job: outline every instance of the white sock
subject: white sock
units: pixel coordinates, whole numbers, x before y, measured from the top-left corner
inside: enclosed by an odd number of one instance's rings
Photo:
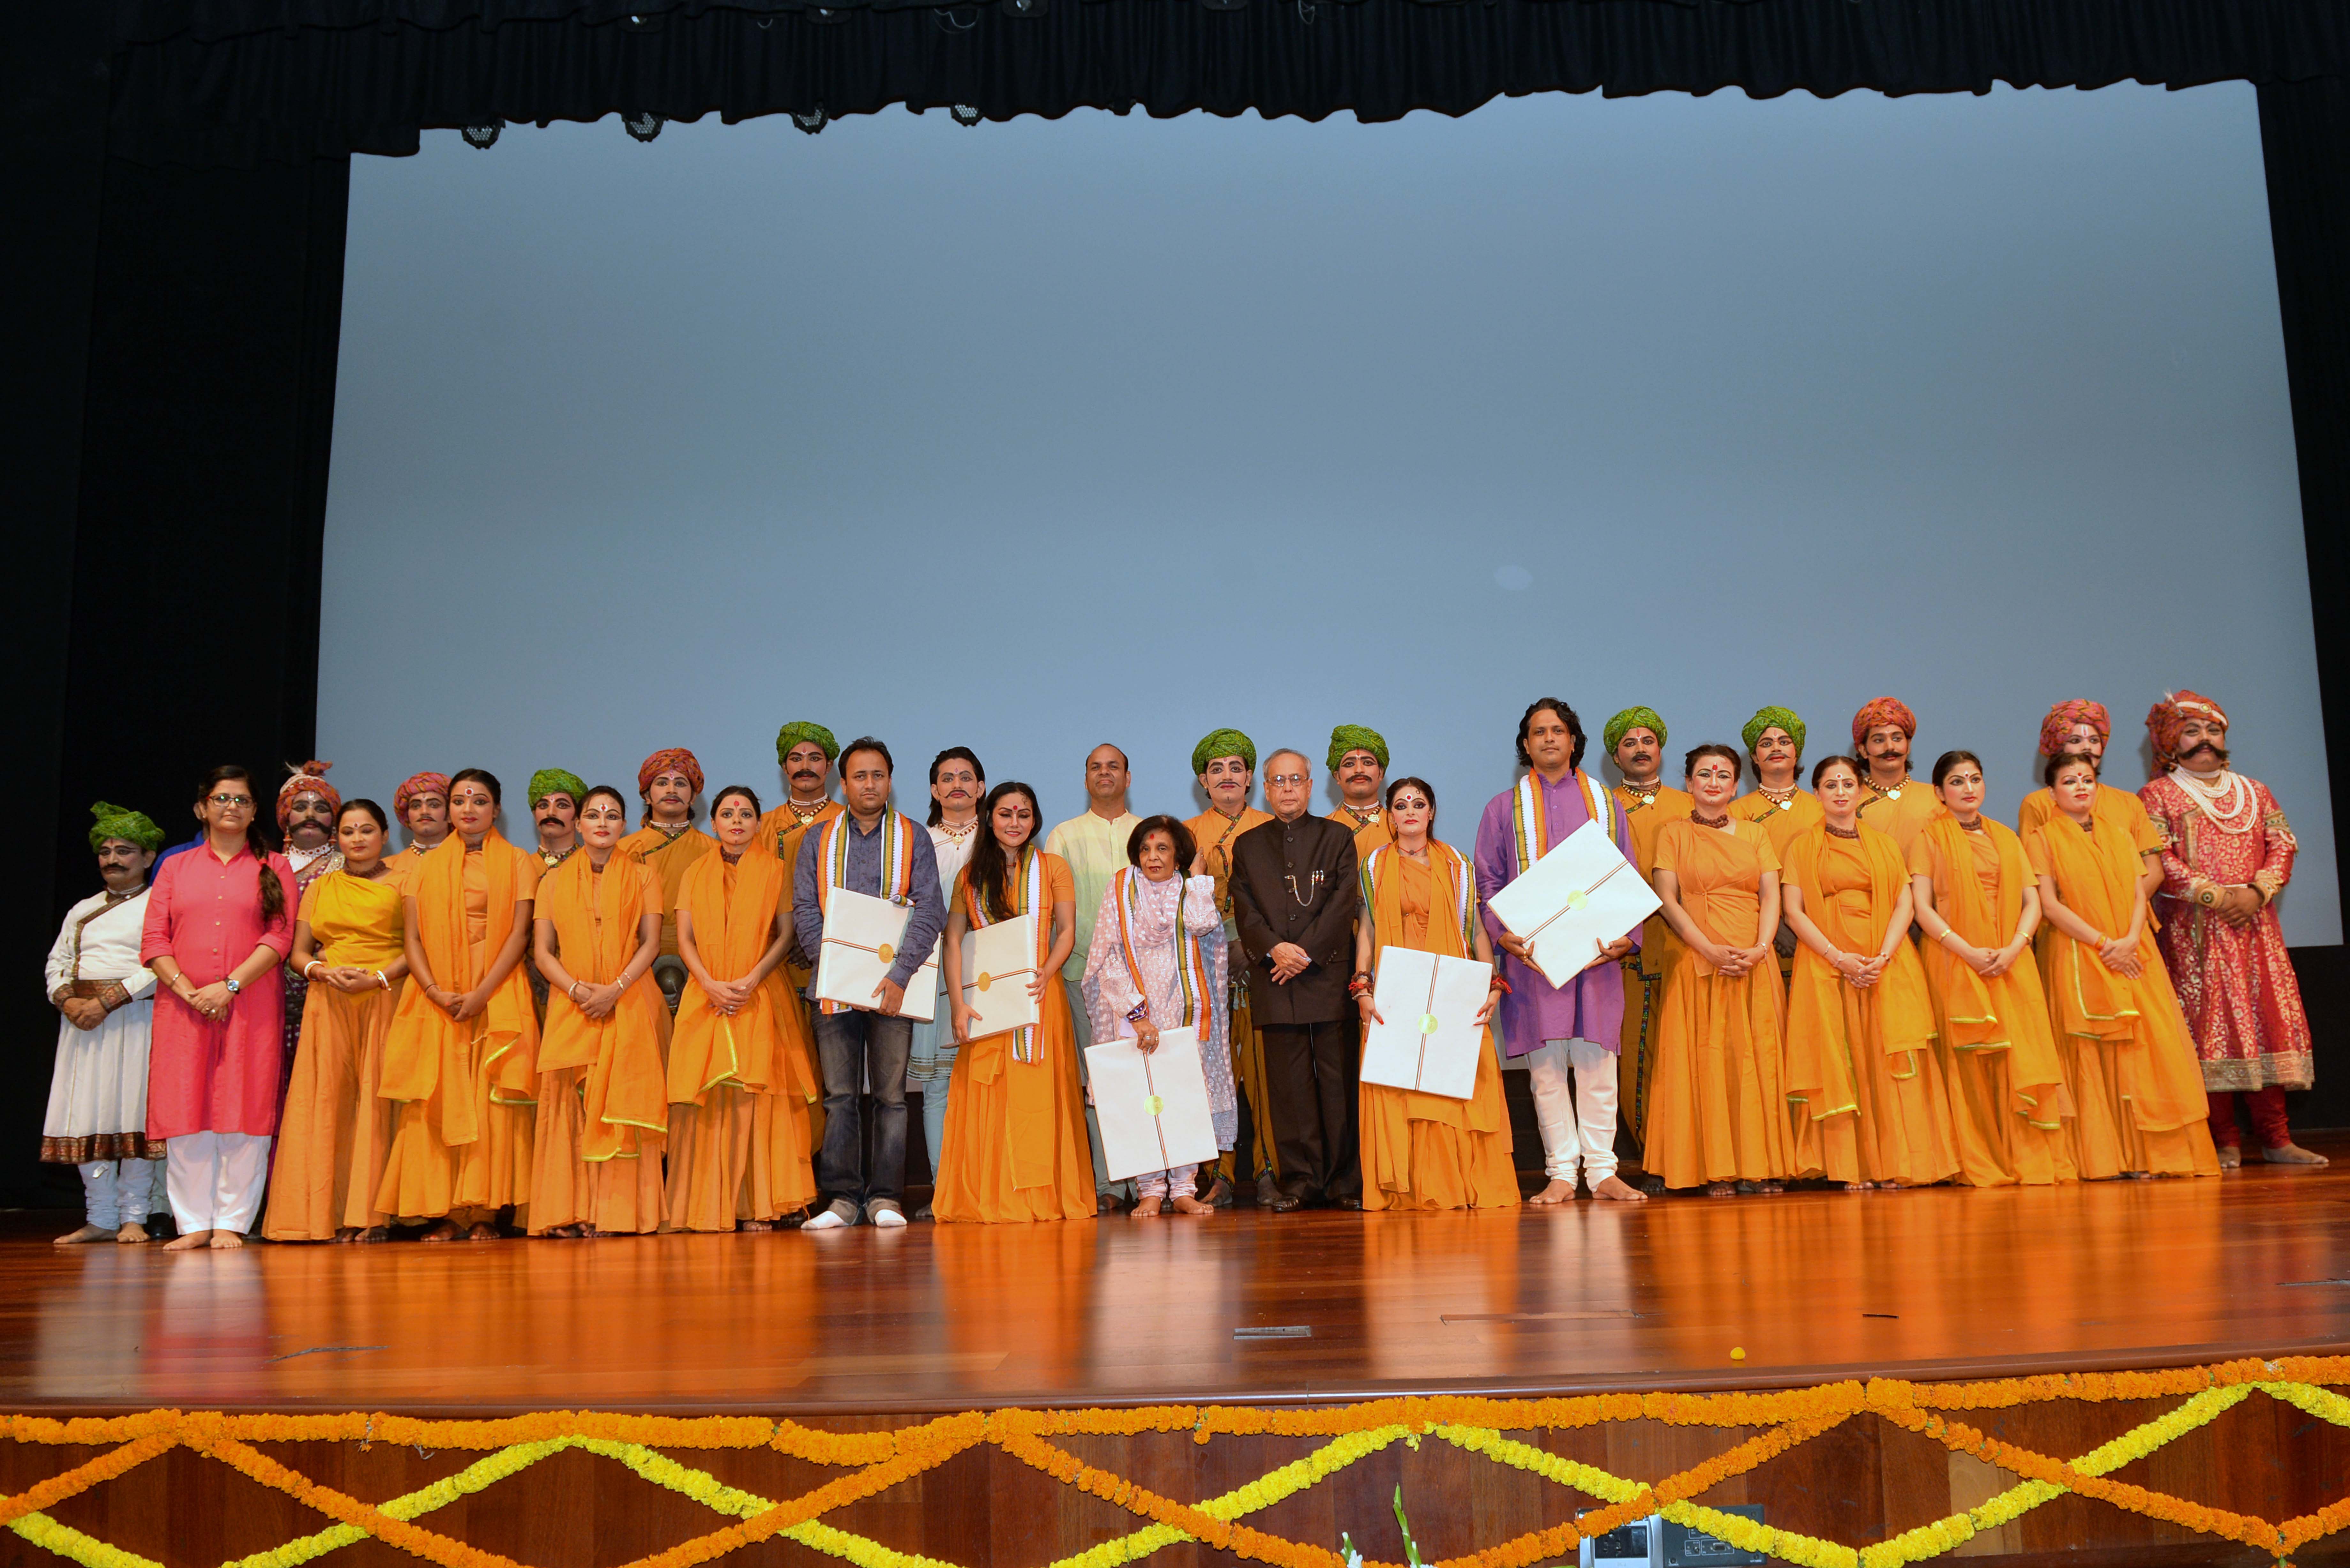
[[[880,1228],[901,1228],[907,1225],[907,1220],[901,1211],[893,1208],[880,1208],[873,1213],[870,1223]]]
[[[827,1208],[807,1220],[802,1228],[807,1231],[821,1231],[846,1227],[847,1223],[836,1210]]]

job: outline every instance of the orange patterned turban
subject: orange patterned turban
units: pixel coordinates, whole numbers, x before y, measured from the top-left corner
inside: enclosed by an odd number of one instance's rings
[[[1908,738],[1914,739],[1917,728],[1916,716],[1906,704],[1892,697],[1880,697],[1863,706],[1855,715],[1852,722],[1852,739],[1856,753],[1860,751],[1869,730],[1889,723],[1899,727]]]
[[[657,752],[646,759],[640,767],[638,778],[640,797],[648,793],[653,778],[663,771],[681,770],[687,775],[693,794],[698,795],[703,788],[704,774],[694,754],[685,748],[670,748]]]
[[[445,799],[451,787],[448,776],[443,774],[427,771],[413,774],[399,785],[394,793],[393,815],[400,823],[406,826],[408,806],[416,795],[427,794],[438,794]]]
[[[317,794],[326,799],[332,813],[338,813],[341,805],[340,794],[322,776],[334,765],[328,762],[313,760],[289,770],[291,776],[281,788],[276,803],[276,821],[281,831],[286,826],[293,801],[303,794]]]
[[[2045,717],[2040,732],[2038,750],[2041,755],[2053,757],[2058,753],[2073,729],[2083,723],[2090,724],[2103,742],[2111,742],[2111,723],[2108,711],[2104,704],[2089,700],[2067,700],[2054,704]]]
[[[2149,708],[2146,722],[2158,767],[2168,768],[2176,759],[2179,732],[2185,721],[2190,717],[2217,722],[2225,729],[2230,722],[2223,710],[2215,701],[2185,689],[2170,693]]]

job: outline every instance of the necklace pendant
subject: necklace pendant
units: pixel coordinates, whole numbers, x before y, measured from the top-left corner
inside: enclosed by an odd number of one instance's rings
[[[1777,810],[1784,811],[1791,810],[1793,802],[1789,799],[1776,802]]]
[[[1897,786],[1885,792],[1885,799],[1898,801],[1901,796],[1903,788]]]

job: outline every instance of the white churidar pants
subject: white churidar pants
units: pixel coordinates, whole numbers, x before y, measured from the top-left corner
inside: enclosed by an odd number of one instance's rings
[[[1617,1160],[1614,1147],[1618,1117],[1618,1056],[1604,1046],[1585,1039],[1549,1040],[1525,1056],[1537,1120],[1545,1153],[1545,1172],[1551,1179],[1574,1182],[1579,1170],[1592,1188],[1617,1173]]]
[[[181,1235],[214,1230],[245,1233],[255,1217],[267,1179],[270,1136],[203,1132],[172,1137],[167,1142],[167,1187],[171,1208]]]
[[[84,1189],[86,1223],[101,1229],[115,1230],[126,1223],[144,1225],[151,1210],[151,1195],[157,1162],[143,1158],[86,1161],[78,1166]]]

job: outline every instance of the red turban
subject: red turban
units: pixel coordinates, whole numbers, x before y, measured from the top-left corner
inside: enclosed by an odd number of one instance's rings
[[[649,792],[653,778],[662,771],[681,770],[687,775],[693,794],[699,794],[703,788],[704,775],[698,761],[691,751],[683,748],[671,748],[657,752],[645,760],[639,772],[638,778],[640,797]]]
[[[407,811],[411,801],[419,794],[430,794],[441,795],[445,800],[451,786],[448,775],[428,771],[416,774],[401,783],[395,791],[392,808],[395,819],[403,826],[408,824]]]
[[[2111,724],[2108,711],[2104,704],[2090,700],[2067,700],[2054,704],[2045,717],[2040,732],[2038,750],[2042,756],[2053,757],[2062,750],[2073,729],[2085,722],[2092,727],[2102,742],[2110,742]]]
[[[2168,767],[2175,761],[2180,729],[2187,719],[2197,718],[2215,722],[2224,728],[2230,723],[2225,712],[2215,701],[2185,689],[2167,695],[2149,709],[2146,722],[2158,767]]]
[[[1915,739],[1917,722],[1911,709],[1896,698],[1881,697],[1866,704],[1855,714],[1852,723],[1853,746],[1856,753],[1862,750],[1867,732],[1889,723],[1899,727],[1908,738]]]
[[[291,776],[281,788],[276,803],[276,821],[281,831],[286,827],[293,801],[303,794],[316,794],[326,798],[331,812],[338,813],[341,805],[340,794],[322,776],[334,765],[328,762],[313,760],[290,770]]]

